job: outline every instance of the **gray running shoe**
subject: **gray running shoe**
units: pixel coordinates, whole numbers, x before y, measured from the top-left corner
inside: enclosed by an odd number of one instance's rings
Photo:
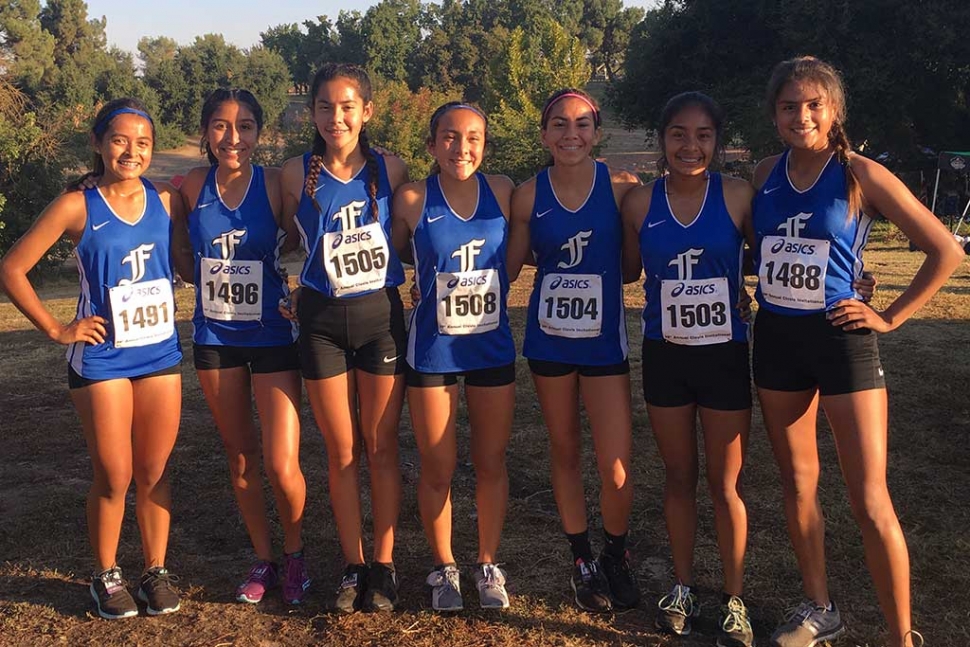
[[[689,586],[685,586],[678,583],[672,588],[671,592],[661,598],[658,602],[658,612],[655,623],[657,629],[678,635],[685,636],[690,634],[692,630],[691,621],[700,615],[700,606],[696,596],[691,590]]]
[[[831,611],[817,604],[811,600],[806,600],[799,605],[788,618],[786,622],[779,626],[771,637],[771,646],[776,647],[815,647],[825,641],[833,639],[844,633],[845,628],[836,605],[833,601]]]
[[[505,587],[506,579],[506,573],[495,564],[481,564],[477,576],[477,587],[479,594],[481,609],[503,609],[509,607],[509,598]]]
[[[367,564],[349,564],[345,569],[339,586],[336,593],[336,598],[334,602],[334,608],[338,611],[344,613],[352,613],[360,610],[364,595],[368,571]]]
[[[138,616],[138,609],[134,600],[128,590],[120,568],[116,566],[94,575],[89,590],[92,597],[96,603],[98,615],[106,619],[118,619]]]
[[[459,571],[455,565],[447,565],[430,572],[425,583],[432,588],[432,607],[435,611],[444,612],[459,611],[463,609],[463,603],[460,590]]]
[[[716,643],[717,647],[753,647],[753,634],[747,609],[742,600],[736,596],[731,596],[726,604],[721,605]]]

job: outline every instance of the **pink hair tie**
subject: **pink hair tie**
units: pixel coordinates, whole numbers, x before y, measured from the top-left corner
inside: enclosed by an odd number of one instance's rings
[[[541,122],[545,122],[548,114],[552,107],[564,98],[575,98],[579,99],[588,105],[594,114],[595,125],[598,127],[600,121],[599,110],[587,97],[581,94],[573,92],[568,92],[558,96],[547,105],[541,116]]]

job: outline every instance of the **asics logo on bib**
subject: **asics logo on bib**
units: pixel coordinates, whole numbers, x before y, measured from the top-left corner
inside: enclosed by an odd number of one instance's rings
[[[481,253],[481,249],[485,243],[485,239],[474,239],[460,246],[451,256],[451,258],[460,258],[460,272],[466,272],[474,270],[475,266],[475,258]]]
[[[371,232],[367,231],[362,232],[347,233],[345,234],[339,232],[335,234],[332,248],[335,249],[343,244],[351,244],[362,241],[364,242],[372,240]]]
[[[236,246],[240,244],[247,234],[246,230],[235,229],[224,233],[213,239],[211,244],[217,247],[221,248],[221,259],[228,260],[234,259]]]
[[[460,285],[461,287],[478,286],[484,285],[488,283],[488,277],[483,275],[469,278],[464,278],[456,277],[447,282],[448,289],[452,289]]]
[[[549,290],[553,291],[560,288],[565,289],[588,289],[590,286],[590,281],[586,279],[575,279],[560,277],[556,277],[549,285]]]
[[[686,286],[685,283],[679,283],[672,289],[670,294],[673,298],[684,294],[687,296],[695,296],[713,294],[717,292],[716,285],[712,283],[697,285]]]
[[[796,238],[801,237],[801,233],[806,227],[806,222],[814,214],[802,212],[789,218],[783,223],[776,228],[782,231],[784,236],[791,238]]]
[[[568,263],[560,261],[557,266],[560,269],[566,269],[574,267],[580,264],[583,260],[584,250],[588,245],[593,232],[589,230],[587,231],[581,231],[572,237],[568,239],[566,243],[562,245],[561,250],[568,251],[569,255],[569,259]]]
[[[364,208],[367,204],[366,201],[353,201],[348,204],[340,208],[337,212],[332,215],[331,220],[340,220],[340,228],[343,230],[348,230],[356,227],[356,218],[362,214]]]
[[[677,255],[673,260],[668,263],[668,266],[672,266],[677,268],[678,280],[693,280],[692,272],[693,267],[697,265],[704,250],[692,248]]]
[[[148,297],[155,296],[160,294],[161,290],[158,285],[149,285],[144,287],[138,286],[133,286],[122,298],[122,303],[127,303],[133,296]]]
[[[810,255],[815,254],[816,245],[814,244],[794,242],[783,239],[775,243],[771,248],[771,253],[777,253],[781,251],[788,253]]]
[[[220,263],[215,263],[210,270],[210,275],[215,275],[221,273],[227,275],[249,275],[251,272],[251,267],[247,265],[245,266],[237,266]]]
[[[155,244],[143,244],[132,251],[122,259],[122,264],[127,264],[131,266],[132,274],[132,278],[119,280],[119,285],[126,285],[137,282],[144,277],[146,262],[151,256],[150,252],[154,249]]]

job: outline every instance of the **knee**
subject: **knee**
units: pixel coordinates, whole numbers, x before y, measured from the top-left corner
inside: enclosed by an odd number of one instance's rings
[[[167,483],[167,477],[166,462],[162,461],[151,461],[136,467],[134,475],[136,486],[140,489],[152,490]]]
[[[268,462],[265,467],[268,478],[272,486],[276,489],[287,491],[292,489],[301,483],[305,483],[298,460],[282,459],[275,459]]]
[[[420,480],[423,486],[435,491],[446,491],[450,488],[455,468],[455,460],[426,460],[422,457]]]
[[[679,469],[672,469],[668,466],[665,470],[665,490],[667,495],[696,498],[697,485],[698,481],[698,471],[695,465],[691,468]]]
[[[91,489],[94,494],[100,498],[115,499],[124,499],[130,486],[133,476],[131,467],[125,467],[112,470],[105,470],[95,474]]]
[[[872,531],[880,532],[898,525],[898,520],[887,488],[885,484],[866,486],[863,492],[850,496],[850,503],[855,519],[863,532]]]
[[[257,450],[253,449],[245,449],[227,448],[227,457],[231,479],[235,485],[243,485],[255,481],[254,477],[259,468],[259,455]]]
[[[398,447],[396,443],[386,443],[386,444],[368,449],[368,453],[367,457],[369,469],[373,472],[386,472],[399,469],[399,460]]]
[[[817,490],[819,474],[817,467],[813,469],[806,468],[792,470],[790,473],[782,472],[781,479],[782,487],[785,498],[798,503],[811,503],[815,501],[817,497]]]
[[[328,447],[328,468],[331,474],[334,475],[346,472],[355,472],[358,468],[359,458],[358,453],[349,448],[345,449],[340,449],[332,451]]]
[[[720,508],[732,508],[738,505],[743,505],[740,482],[731,482],[715,481],[711,480],[709,487],[709,492],[714,506]]]
[[[581,470],[581,449],[579,443],[570,441],[562,442],[554,442],[551,445],[550,452],[551,466],[554,471],[573,473],[579,473]]]
[[[624,462],[617,458],[605,464],[601,464],[599,468],[601,486],[604,490],[616,492],[620,492],[630,489],[627,466]]]
[[[482,452],[473,454],[472,458],[477,481],[488,481],[493,482],[505,478],[507,473],[506,466],[506,453],[503,451],[490,453]]]

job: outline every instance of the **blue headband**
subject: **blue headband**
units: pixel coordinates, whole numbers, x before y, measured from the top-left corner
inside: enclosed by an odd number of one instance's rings
[[[471,111],[481,117],[487,128],[488,120],[484,113],[479,109],[472,105],[464,103],[457,103],[447,107],[447,108],[435,116],[430,125],[430,128],[433,132],[439,120],[446,114],[457,109],[466,109]]]
[[[142,117],[154,126],[153,121],[149,115],[145,112],[131,107],[122,107],[111,112],[97,122],[92,129],[95,135],[101,136],[106,130],[112,119],[122,114],[133,114]]]

